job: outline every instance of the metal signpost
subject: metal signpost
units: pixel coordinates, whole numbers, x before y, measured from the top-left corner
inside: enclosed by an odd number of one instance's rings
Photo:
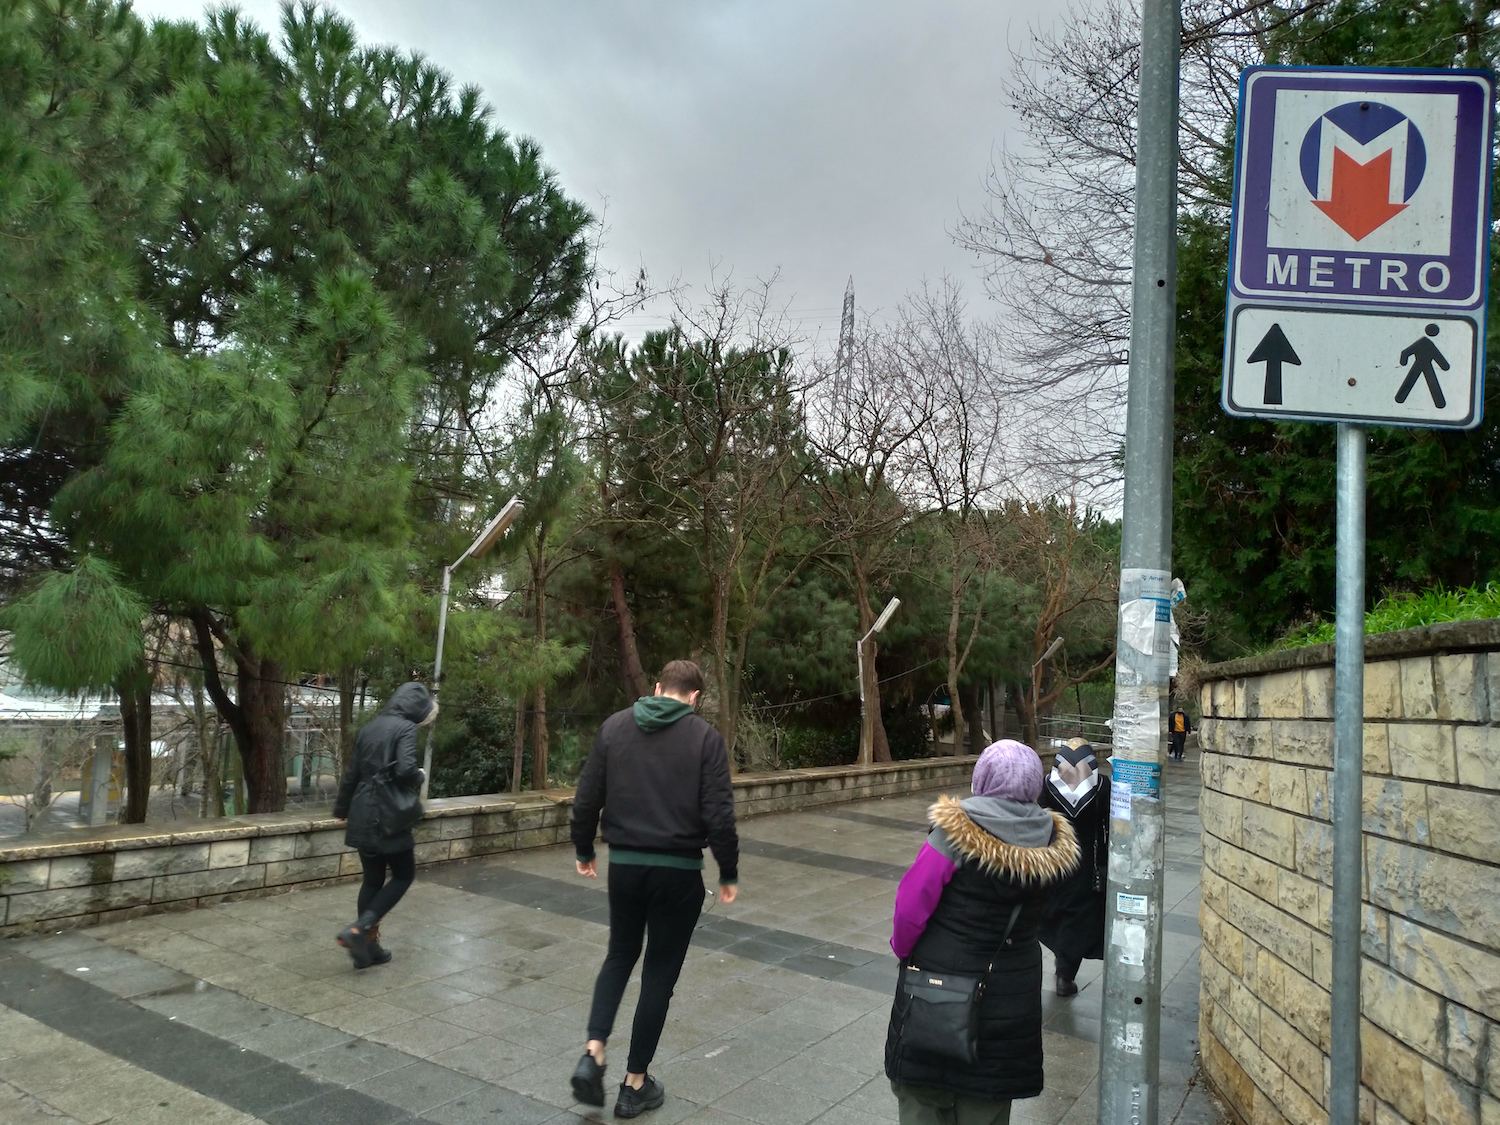
[[[1365,495],[1365,426],[1471,429],[1481,424],[1494,80],[1485,72],[1255,66],[1241,78],[1222,406],[1234,417],[1338,422],[1333,818],[1332,986],[1329,1112],[1331,1125],[1357,1125],[1360,1073],[1360,996]]]

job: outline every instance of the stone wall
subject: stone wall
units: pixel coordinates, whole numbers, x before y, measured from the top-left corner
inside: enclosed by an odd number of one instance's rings
[[[343,828],[331,818],[280,814],[207,821],[185,821],[174,831],[155,825],[80,831],[72,836],[0,846],[0,935],[92,924],[207,903],[359,879],[358,855],[343,846]],[[490,795],[429,801],[428,816],[416,827],[416,859],[422,865],[464,860],[519,849],[554,845],[567,841],[572,789],[511,797]],[[939,758],[864,767],[839,767],[741,775],[735,779],[737,815],[744,817],[861,799],[938,789],[967,789],[974,758]]]
[[[1362,1120],[1387,1125],[1500,1125],[1500,621],[1445,624],[1368,638],[1365,667]],[[1203,871],[1201,1047],[1205,1073],[1237,1113],[1252,1125],[1326,1123],[1329,1029],[1331,869],[1332,645],[1314,647],[1210,667],[1201,677]]]

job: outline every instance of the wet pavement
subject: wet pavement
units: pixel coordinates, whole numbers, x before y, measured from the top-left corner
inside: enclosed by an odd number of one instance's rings
[[[353,886],[301,891],[76,931],[0,942],[0,1124],[309,1125],[338,1122],[512,1125],[607,1118],[611,1112],[573,1104],[567,1080],[581,1048],[591,988],[607,942],[604,883],[574,876],[570,847],[516,853],[425,872],[382,929],[396,961],[357,974],[330,937],[352,914]],[[921,843],[929,794],[755,818],[742,822],[741,898],[734,906],[711,906],[699,924],[652,1071],[666,1084],[668,1102],[642,1120],[723,1125],[849,1125],[896,1120],[896,1103],[882,1070],[883,1046],[896,965],[887,945],[895,885]],[[1161,1121],[1190,1125],[1220,1120],[1197,1077],[1199,823],[1197,761],[1168,765],[1167,904],[1164,966]],[[1016,1123],[1084,1125],[1096,1119],[1101,965],[1086,961],[1074,999],[1052,995],[1050,956],[1044,968],[1046,1091],[1013,1107]],[[636,985],[632,983],[617,1023],[616,1049],[625,1044]],[[613,1059],[607,1085],[620,1080],[621,1054]]]

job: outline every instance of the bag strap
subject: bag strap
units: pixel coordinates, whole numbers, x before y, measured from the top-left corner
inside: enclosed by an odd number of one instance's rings
[[[986,978],[992,970],[994,963],[998,958],[1008,941],[1022,909],[1023,903],[1017,901],[1012,910],[1006,928],[985,972]]]

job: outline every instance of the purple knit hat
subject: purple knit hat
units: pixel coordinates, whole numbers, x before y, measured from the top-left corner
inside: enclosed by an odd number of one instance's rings
[[[982,752],[974,768],[972,779],[972,791],[977,796],[996,797],[1025,802],[1037,802],[1043,788],[1044,774],[1040,758],[1031,747],[1012,739],[1003,739],[991,745]]]

